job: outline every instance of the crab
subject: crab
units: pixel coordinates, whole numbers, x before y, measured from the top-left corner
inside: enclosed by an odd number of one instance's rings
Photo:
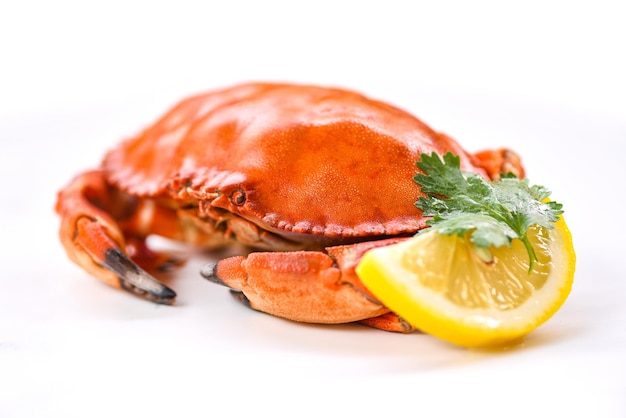
[[[101,281],[161,304],[173,304],[177,293],[155,278],[157,270],[178,265],[179,261],[148,247],[147,239],[151,234],[212,250],[236,245],[248,249],[243,254],[228,257],[202,267],[201,276],[229,288],[236,298],[253,309],[296,321],[316,323],[342,323],[359,322],[388,331],[409,332],[414,329],[377,300],[359,280],[354,270],[364,252],[376,247],[389,245],[411,236],[427,226],[426,219],[414,203],[423,193],[413,180],[421,153],[454,153],[460,157],[462,169],[492,179],[507,171],[523,177],[523,168],[517,154],[506,148],[469,154],[453,138],[435,131],[412,115],[396,107],[344,89],[275,83],[248,83],[185,98],[151,126],[109,151],[99,168],[80,173],[58,193],[56,212],[61,216],[60,239],[70,259]]]

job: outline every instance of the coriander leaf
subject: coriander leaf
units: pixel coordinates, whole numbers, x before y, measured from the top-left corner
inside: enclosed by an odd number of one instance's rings
[[[455,235],[464,236],[468,231],[473,231],[469,240],[479,247],[488,247],[493,245],[494,247],[509,246],[512,239],[517,238],[517,234],[513,229],[491,217],[487,215],[475,214],[459,214],[461,215],[438,221],[436,225],[438,232],[447,235]]]
[[[419,198],[414,204],[423,211],[423,215],[434,218],[427,223],[443,234],[464,236],[471,231],[471,241],[479,247],[491,247],[510,246],[513,239],[520,239],[524,244],[529,255],[531,268],[536,256],[527,236],[528,229],[534,224],[550,229],[563,212],[561,204],[546,200],[550,194],[549,190],[542,186],[529,186],[528,180],[521,180],[510,174],[503,175],[499,180],[489,181],[476,174],[464,172],[460,169],[460,158],[449,152],[443,156],[443,161],[434,151],[431,155],[422,154],[416,165],[422,171],[413,178],[427,196]]]

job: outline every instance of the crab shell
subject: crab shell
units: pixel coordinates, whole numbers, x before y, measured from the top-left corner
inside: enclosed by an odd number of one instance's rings
[[[518,158],[506,149],[470,155],[453,139],[435,131],[400,108],[341,89],[299,85],[258,83],[241,85],[185,99],[151,126],[108,153],[100,169],[81,174],[60,193],[56,209],[62,217],[61,238],[71,259],[112,286],[123,287],[168,304],[175,295],[141,269],[153,266],[155,260],[163,260],[145,247],[145,236],[156,234],[207,247],[225,246],[237,241],[251,248],[274,251],[322,250],[254,256],[266,260],[255,266],[265,283],[249,290],[253,260],[242,257],[223,261],[204,271],[207,278],[243,292],[246,302],[261,310],[292,319],[315,322],[347,322],[385,315],[389,310],[379,304],[368,313],[344,315],[327,306],[328,298],[336,298],[337,291],[322,295],[306,286],[314,301],[305,303],[290,294],[277,295],[276,280],[286,281],[299,294],[297,277],[305,276],[315,282],[309,261],[323,256],[331,260],[321,270],[335,269],[347,281],[357,297],[375,305],[377,301],[359,282],[353,272],[354,256],[346,266],[338,265],[337,255],[324,247],[353,244],[337,252],[361,254],[371,240],[408,236],[425,227],[425,219],[413,203],[423,194],[413,179],[417,171],[415,164],[423,153],[453,153],[460,156],[461,168],[491,178],[508,169],[523,174]],[[326,316],[315,311],[315,301],[325,304]],[[286,278],[277,273],[289,270]]]
[[[254,223],[264,229],[296,241],[318,240],[323,237],[325,242],[341,242],[344,237],[390,236],[413,233],[424,227],[424,220],[413,204],[422,193],[412,179],[417,170],[415,164],[421,154],[435,152],[442,155],[449,151],[461,156],[463,169],[486,175],[474,157],[469,155],[453,140],[435,132],[416,118],[390,105],[342,90],[317,87],[273,84],[250,84],[194,97],[183,101],[153,126],[109,153],[103,165],[110,182],[130,195],[145,197],[166,197],[178,202],[202,203],[231,212]]]

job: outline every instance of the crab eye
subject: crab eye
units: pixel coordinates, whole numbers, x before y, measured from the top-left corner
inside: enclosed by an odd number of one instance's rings
[[[233,205],[238,206],[239,206],[243,205],[246,201],[246,194],[244,190],[242,189],[237,189],[232,192],[230,199]]]

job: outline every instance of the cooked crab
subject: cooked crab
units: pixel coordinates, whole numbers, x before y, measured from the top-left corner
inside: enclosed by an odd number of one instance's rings
[[[175,292],[147,273],[172,261],[165,255],[148,249],[146,237],[156,235],[211,249],[240,244],[254,251],[248,255],[228,258],[204,267],[202,276],[232,288],[237,298],[257,310],[298,321],[322,323],[363,322],[386,330],[410,332],[411,327],[388,310],[360,282],[353,270],[362,254],[372,247],[386,245],[413,234],[426,226],[424,217],[414,204],[422,192],[412,180],[420,154],[435,152],[441,155],[449,151],[460,156],[462,169],[491,178],[510,171],[523,176],[523,169],[517,155],[506,149],[469,154],[453,138],[437,132],[409,114],[393,106],[350,91],[313,86],[259,83],[241,85],[185,99],[139,135],[122,142],[105,156],[100,168],[79,174],[59,193],[56,208],[61,218],[60,238],[70,258],[86,271],[111,286],[123,288],[155,302],[169,304],[175,300]]]

